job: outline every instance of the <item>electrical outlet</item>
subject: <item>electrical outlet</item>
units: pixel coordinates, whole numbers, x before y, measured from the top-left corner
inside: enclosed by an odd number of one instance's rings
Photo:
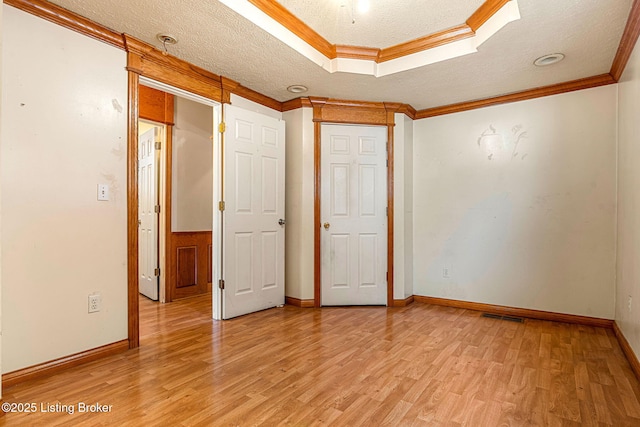
[[[102,302],[101,295],[99,294],[92,294],[88,296],[88,313],[92,313],[101,311],[102,306]]]

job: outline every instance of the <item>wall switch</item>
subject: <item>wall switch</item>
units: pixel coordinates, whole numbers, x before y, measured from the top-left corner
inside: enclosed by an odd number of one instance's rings
[[[97,197],[98,201],[108,201],[109,199],[109,186],[106,184],[98,184],[98,193]]]
[[[101,311],[102,306],[102,302],[101,295],[99,294],[92,294],[88,296],[88,313],[92,313]]]

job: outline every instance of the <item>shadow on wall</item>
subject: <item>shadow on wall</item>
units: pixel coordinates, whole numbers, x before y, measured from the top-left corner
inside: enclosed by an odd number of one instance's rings
[[[498,193],[487,198],[469,209],[459,223],[458,227],[445,242],[440,253],[428,267],[426,281],[430,284],[442,285],[442,290],[445,297],[459,298],[463,299],[468,296],[464,286],[457,286],[457,284],[467,284],[476,282],[490,270],[496,263],[507,238],[513,214],[513,204],[508,193]]]

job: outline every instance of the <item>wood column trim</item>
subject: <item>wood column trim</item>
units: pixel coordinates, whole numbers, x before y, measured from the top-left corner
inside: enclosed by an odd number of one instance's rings
[[[314,306],[317,308],[321,307],[321,217],[321,207],[320,203],[321,193],[321,123],[320,121],[315,121],[316,109],[322,107],[314,107],[314,197]]]
[[[129,340],[122,340],[117,342],[81,352],[36,365],[8,373],[2,375],[2,388],[5,389],[20,383],[40,378],[46,377],[75,366],[127,351],[129,348]]]
[[[239,83],[233,80],[223,76],[221,76],[221,84],[222,86],[221,103],[231,104],[231,94],[236,90],[239,85]]]
[[[394,304],[393,292],[394,292],[394,193],[394,149],[395,143],[394,139],[395,113],[401,108],[402,104],[398,103],[384,103],[386,114],[387,136],[387,156],[388,160],[387,171],[387,204],[388,208],[387,221],[387,240],[388,244],[387,255],[387,270],[388,274],[387,281],[387,306],[391,308]]]
[[[165,198],[164,202],[165,222],[165,270],[164,274],[165,280],[165,303],[173,302],[173,296],[171,283],[173,272],[171,268],[173,261],[174,254],[172,248],[173,248],[172,235],[172,156],[173,134],[173,125],[166,125],[165,152],[166,156],[165,163],[166,167],[165,176]]]
[[[139,77],[137,73],[129,71],[128,76],[128,120],[127,163],[127,205],[128,219],[127,223],[128,259],[128,332],[129,348],[135,348],[139,346],[139,312],[138,289],[138,182],[137,160],[138,156],[138,122],[139,112],[138,108],[139,90]]]

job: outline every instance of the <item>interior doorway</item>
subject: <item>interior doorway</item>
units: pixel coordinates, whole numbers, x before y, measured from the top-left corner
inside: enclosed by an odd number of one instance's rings
[[[157,302],[160,298],[160,261],[159,257],[160,233],[160,200],[159,195],[161,186],[160,173],[160,149],[164,141],[165,125],[140,119],[138,126],[139,133],[138,140],[138,171],[139,213],[138,230],[139,240],[138,263],[138,284],[140,293],[151,300]]]
[[[321,263],[321,305],[385,305],[387,301],[387,239],[388,218],[387,187],[387,127],[377,126],[322,124],[321,141],[321,237],[320,241]]]
[[[139,86],[138,143],[138,163],[139,289],[142,295],[152,300],[166,303],[193,296],[206,295],[211,299],[212,270],[213,174],[213,150],[214,108],[217,103],[163,84],[142,78]]]

